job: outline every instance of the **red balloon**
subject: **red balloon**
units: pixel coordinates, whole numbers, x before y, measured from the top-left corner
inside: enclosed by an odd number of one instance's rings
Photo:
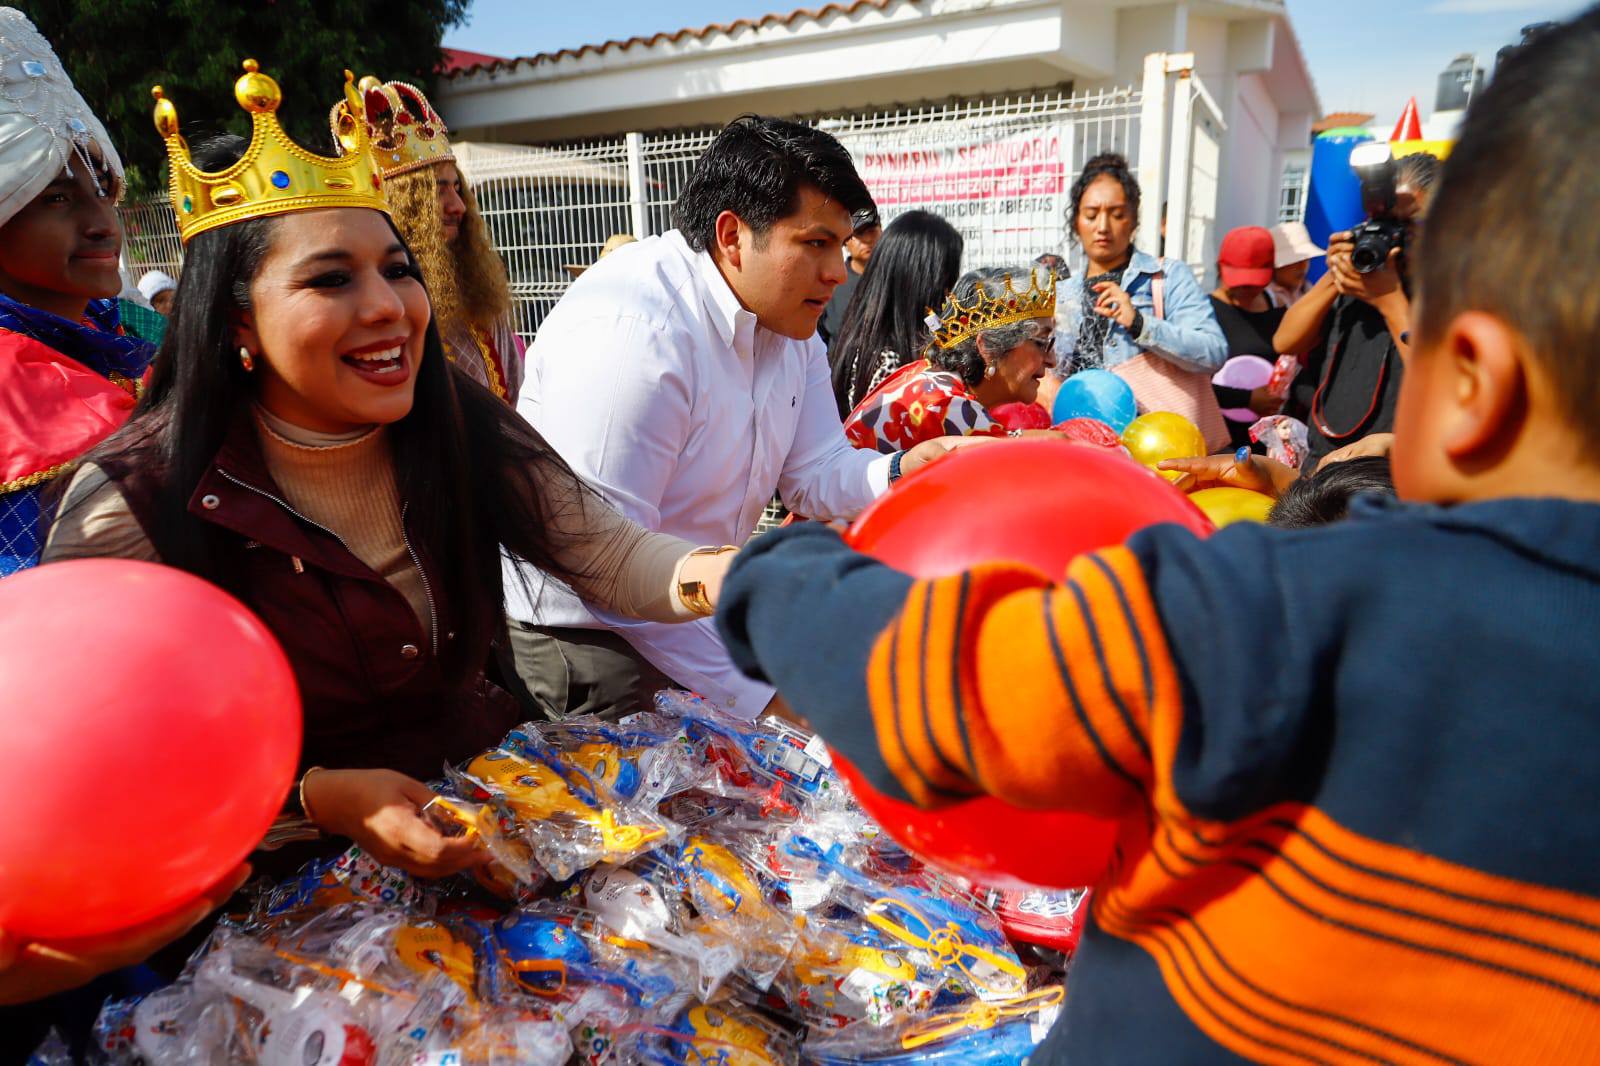
[[[87,559],[42,566],[0,581],[0,775],[8,794],[0,809],[0,929],[34,940],[87,936],[128,927],[176,910],[216,883],[256,847],[282,805],[296,773],[302,729],[298,692],[288,661],[272,634],[241,603],[205,581],[176,569],[127,560]]]
[[[1047,429],[1051,427],[1050,413],[1037,403],[1012,402],[994,407],[989,410],[991,418],[1009,431],[1036,429]]]
[[[1063,577],[1069,561],[1081,553],[1121,543],[1137,529],[1172,521],[1203,537],[1214,530],[1209,520],[1181,492],[1122,455],[1057,440],[1032,438],[964,448],[909,476],[864,511],[846,535],[852,546],[922,579],[950,575],[985,561],[1008,560],[1031,564],[1055,580]],[[1024,810],[988,796],[927,811],[875,792],[846,761],[835,754],[835,762],[859,803],[899,842],[923,858],[985,885],[1066,888],[1095,883],[1107,867],[1115,837],[1115,823],[1073,812]]]
[[[1123,454],[1123,447],[1120,434],[1109,425],[1096,419],[1085,417],[1079,417],[1066,420],[1053,428],[1063,433],[1071,439],[1105,448]]]

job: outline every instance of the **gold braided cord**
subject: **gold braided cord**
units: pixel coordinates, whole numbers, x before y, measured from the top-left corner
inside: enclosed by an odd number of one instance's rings
[[[73,469],[82,461],[78,458],[74,458],[25,476],[0,484],[0,494],[7,494],[36,487],[49,481]]]
[[[471,333],[481,355],[486,371],[489,386],[496,396],[502,400],[507,400],[507,391],[495,360],[483,333],[477,326],[471,326]]]

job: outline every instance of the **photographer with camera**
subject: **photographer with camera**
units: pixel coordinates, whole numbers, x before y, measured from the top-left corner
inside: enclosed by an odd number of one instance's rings
[[[1370,434],[1389,431],[1393,424],[1411,310],[1407,250],[1440,167],[1437,158],[1424,152],[1392,160],[1387,144],[1360,145],[1352,154],[1352,165],[1362,180],[1362,199],[1369,218],[1353,230],[1332,234],[1327,247],[1328,271],[1306,295],[1288,309],[1273,338],[1276,351],[1301,356],[1302,367],[1292,387],[1288,412],[1308,424],[1311,463]]]

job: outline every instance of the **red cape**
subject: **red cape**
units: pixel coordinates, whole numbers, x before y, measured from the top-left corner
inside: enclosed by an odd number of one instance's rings
[[[0,486],[6,486],[80,456],[126,422],[136,403],[133,395],[86,366],[29,337],[0,328]]]

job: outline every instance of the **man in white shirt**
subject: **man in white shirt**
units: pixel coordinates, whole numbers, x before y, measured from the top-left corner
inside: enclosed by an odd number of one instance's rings
[[[842,433],[817,322],[846,269],[841,253],[854,213],[873,205],[844,148],[827,133],[784,120],[746,115],[729,124],[707,150],[674,208],[675,230],[619,249],[582,274],[543,322],[529,355],[517,408],[576,470],[624,513],[646,527],[707,545],[742,545],[776,489],[791,510],[815,519],[851,518],[898,477],[944,452],[939,440],[891,457],[851,449]],[[772,701],[774,691],[735,670],[709,618],[674,626],[622,618],[582,602],[569,589],[527,571],[534,597],[508,574],[511,643],[518,673],[550,713],[620,715],[646,706],[650,692],[669,682],[693,688],[739,716],[755,717]]]

